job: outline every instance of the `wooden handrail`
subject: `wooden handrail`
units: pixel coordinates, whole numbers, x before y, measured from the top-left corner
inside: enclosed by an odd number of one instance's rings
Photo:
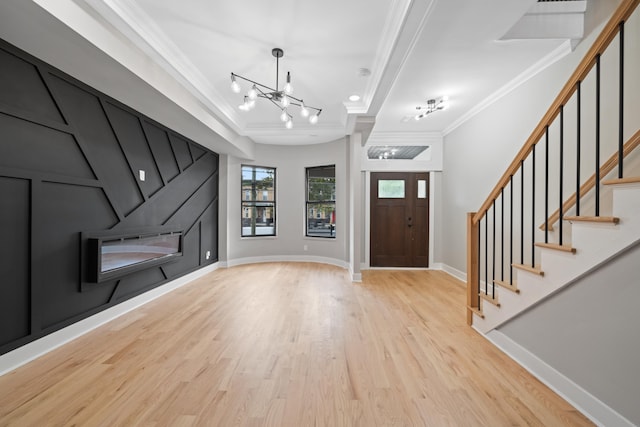
[[[623,158],[625,157],[640,145],[640,129],[624,144],[623,151]],[[617,151],[600,167],[600,176],[603,177],[612,171],[618,164],[618,153]],[[589,191],[595,187],[596,178],[595,173],[580,187],[580,194],[584,195]],[[576,193],[573,193],[563,204],[563,212],[566,212],[576,204]],[[549,216],[548,222],[549,230],[552,230],[552,225],[559,220],[560,211],[559,209]],[[538,227],[543,231],[545,228],[545,222]]]
[[[552,123],[559,113],[560,107],[567,103],[575,91],[577,83],[583,80],[591,70],[595,64],[597,56],[602,54],[619,32],[619,23],[627,20],[639,4],[640,0],[623,0],[583,59],[532,133],[518,153],[488,197],[473,218],[473,223],[478,223],[492,205],[494,200],[500,195],[502,189],[508,184],[510,177],[516,173],[520,166],[521,161],[524,161],[534,146],[544,136],[546,127]]]

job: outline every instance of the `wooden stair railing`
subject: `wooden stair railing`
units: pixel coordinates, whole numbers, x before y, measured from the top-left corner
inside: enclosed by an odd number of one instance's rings
[[[625,158],[640,145],[640,128],[625,144],[623,150],[623,158]],[[607,175],[617,167],[618,163],[618,153],[616,152],[600,167],[600,176],[603,177]],[[584,196],[595,187],[596,179],[595,173],[580,186],[580,195]],[[565,202],[563,205],[563,212],[566,212],[576,204],[577,200],[577,193],[573,193]],[[546,223],[549,231],[553,230],[553,224],[559,220],[560,208],[550,215]],[[545,230],[545,222],[539,226],[540,230]]]
[[[493,286],[498,282],[508,286],[515,286],[512,277],[512,267],[527,268],[537,272],[534,249],[535,241],[534,223],[535,219],[535,148],[538,143],[545,141],[545,215],[547,224],[557,222],[566,210],[571,209],[579,198],[575,194],[565,200],[563,196],[563,119],[564,106],[577,94],[578,124],[580,119],[580,86],[585,79],[595,68],[596,76],[596,129],[595,133],[597,159],[599,159],[600,79],[600,58],[619,34],[620,71],[619,76],[620,93],[619,98],[620,107],[618,152],[596,169],[596,173],[583,184],[579,186],[581,196],[596,187],[596,217],[599,217],[599,195],[600,176],[605,176],[618,166],[620,179],[624,179],[622,175],[622,160],[640,144],[640,129],[623,146],[623,119],[624,73],[622,65],[624,60],[624,24],[637,8],[640,0],[623,0],[620,4],[597,38],[540,121],[477,212],[467,214],[467,323],[472,324],[474,313],[482,317],[481,299],[487,300],[489,283]],[[495,277],[496,265],[496,245],[501,244],[501,261],[504,265],[505,228],[505,189],[510,188],[509,249],[513,259],[514,189],[514,177],[520,171],[520,252],[521,264],[509,261],[510,275],[509,281]],[[561,208],[549,216],[547,212],[548,198],[548,183],[549,127],[558,121],[560,125],[560,151],[559,196]],[[524,238],[525,162],[528,158],[532,161],[531,174],[531,262],[528,268],[524,261]],[[489,219],[488,212],[493,209],[492,277],[490,282],[488,275],[490,257],[488,243],[490,238],[488,230]],[[501,227],[500,238],[503,242],[496,242],[496,217],[497,201],[501,201]],[[485,278],[484,295],[480,298],[482,269],[482,230],[481,223],[484,219],[484,274]],[[560,222],[559,242],[556,246],[564,250],[574,250],[562,244],[562,222]],[[553,227],[542,225],[545,236],[544,247],[549,246],[548,231]],[[503,266],[500,275],[505,275]]]

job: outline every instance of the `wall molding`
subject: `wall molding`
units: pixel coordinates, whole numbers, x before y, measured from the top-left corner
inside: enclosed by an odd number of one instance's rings
[[[456,120],[441,133],[446,136],[475,116],[517,88],[531,79],[544,70],[569,54],[574,50],[570,40],[566,40],[551,52],[489,96]]]
[[[521,346],[506,335],[497,330],[493,330],[487,334],[479,333],[534,376],[567,401],[597,425],[612,427],[632,427],[635,425],[567,377],[562,374],[525,348]]]
[[[247,257],[228,260],[220,266],[231,267],[243,265],[270,262],[306,262],[327,264],[339,267],[344,269],[349,270],[349,265],[347,262],[337,259],[325,257],[317,256],[287,255],[275,255],[271,256]]]
[[[467,279],[467,277],[466,273],[462,271],[448,265],[444,263],[441,264],[441,269],[446,272],[450,275],[461,281],[466,283]]]
[[[57,331],[22,346],[0,356],[0,376],[28,363],[53,350],[60,347],[113,320],[164,295],[169,293],[199,278],[220,268],[220,263],[214,263],[190,273],[121,303],[111,307]]]

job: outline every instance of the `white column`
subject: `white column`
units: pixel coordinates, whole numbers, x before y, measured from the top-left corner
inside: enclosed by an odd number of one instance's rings
[[[349,244],[349,269],[352,281],[360,282],[362,277],[360,267],[362,255],[362,240],[364,223],[364,219],[362,209],[362,181],[361,163],[362,133],[356,132],[349,137]]]

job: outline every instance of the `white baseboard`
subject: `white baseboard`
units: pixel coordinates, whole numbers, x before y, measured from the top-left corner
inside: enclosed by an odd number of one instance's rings
[[[482,335],[551,389],[571,404],[597,425],[611,427],[634,427],[634,424],[601,401],[548,364],[498,330],[493,330],[485,335],[478,331]]]
[[[443,263],[442,266],[442,270],[446,272],[452,276],[466,283],[467,279],[467,277],[466,273],[448,265]]]
[[[278,255],[276,256],[271,256],[249,257],[229,260],[225,263],[225,267],[232,267],[242,265],[269,262],[309,262],[327,264],[332,265],[346,269],[350,266],[344,261],[327,257],[313,256],[289,255]]]
[[[107,309],[27,344],[0,356],[0,375],[3,375],[73,340],[110,321],[182,286],[221,267],[218,262],[195,271]]]

